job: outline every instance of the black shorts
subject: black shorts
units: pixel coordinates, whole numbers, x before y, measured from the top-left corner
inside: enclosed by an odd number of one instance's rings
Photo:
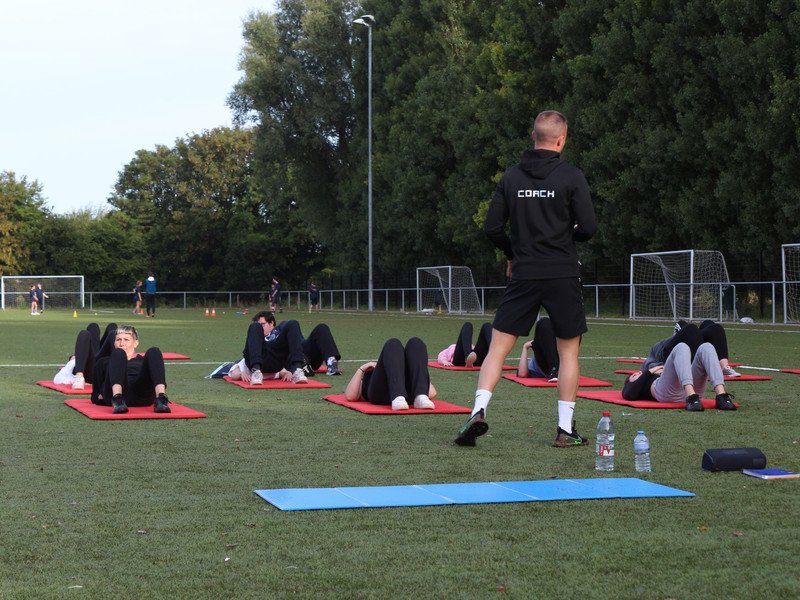
[[[544,307],[550,317],[556,337],[563,339],[569,339],[580,336],[587,331],[581,281],[579,277],[541,280],[510,280],[495,316],[493,327],[499,331],[517,336],[528,336],[537,319],[540,308]]]

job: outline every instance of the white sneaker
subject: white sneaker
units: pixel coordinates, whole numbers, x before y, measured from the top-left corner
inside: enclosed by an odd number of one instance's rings
[[[409,408],[408,404],[404,397],[399,396],[392,401],[391,406],[392,410],[397,411],[404,410],[408,410]]]
[[[252,371],[250,383],[252,385],[263,385],[263,375],[260,369],[256,369]]]
[[[297,368],[292,374],[292,383],[297,384],[308,384],[308,379],[304,373],[302,368]]]
[[[85,380],[83,376],[79,376],[81,377],[76,377],[73,381],[70,387],[74,390],[83,390],[85,387]]]
[[[721,369],[724,376],[731,377],[740,377],[741,375],[739,372],[735,371],[732,367],[728,366]]]
[[[428,396],[423,394],[424,395],[419,395],[413,400],[413,405],[415,409],[427,409],[431,410],[435,409],[435,404]]]

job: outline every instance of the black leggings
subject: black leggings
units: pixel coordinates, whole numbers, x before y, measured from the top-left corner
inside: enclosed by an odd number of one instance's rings
[[[98,324],[90,323],[85,330],[81,330],[77,335],[74,354],[75,358],[75,366],[72,374],[83,373],[86,383],[92,383],[94,378],[94,366],[97,359],[103,356],[108,356],[113,348],[117,326],[114,322],[107,325],[104,335],[100,339],[100,329]]]
[[[683,342],[689,346],[692,359],[700,344],[707,342],[712,344],[720,360],[729,358],[729,352],[726,333],[722,325],[711,320],[704,320],[699,327],[681,320],[678,322],[681,326],[680,331],[673,335],[666,349],[664,356],[669,356],[670,353],[678,343]]]
[[[430,380],[427,363],[428,359],[427,347],[420,338],[412,337],[408,341],[404,349],[399,339],[393,338],[386,341],[377,362],[375,369],[371,372],[364,397],[373,404],[388,405],[396,398],[402,396],[411,402],[415,397],[429,392]]]
[[[470,352],[475,352],[477,358],[475,362],[475,366],[481,366],[488,352],[492,334],[492,327],[490,323],[485,323],[481,326],[475,346],[472,346],[473,326],[471,322],[467,322],[462,325],[455,347],[453,359],[453,365],[462,367],[466,365],[466,359]]]
[[[97,383],[94,387],[92,395],[92,402],[96,404],[111,405],[111,399],[113,395],[112,385],[121,385],[123,398],[128,406],[148,406],[153,404],[155,400],[155,386],[161,384],[166,386],[165,367],[162,353],[158,347],[150,347],[142,357],[137,356],[129,360],[124,350],[116,348],[106,357],[99,358],[96,363],[94,377]]]
[[[532,342],[532,347],[537,366],[546,376],[553,370],[558,370],[560,365],[556,339],[551,320],[547,317],[542,317],[537,321]]]

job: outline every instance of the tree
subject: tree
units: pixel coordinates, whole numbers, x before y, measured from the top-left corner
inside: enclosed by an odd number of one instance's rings
[[[43,242],[40,229],[42,222],[49,213],[42,195],[42,186],[35,180],[30,183],[25,175],[19,180],[12,171],[2,171],[0,175],[0,274],[20,274],[31,271],[31,257]]]

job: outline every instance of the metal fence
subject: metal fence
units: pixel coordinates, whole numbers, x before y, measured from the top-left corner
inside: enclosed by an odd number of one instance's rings
[[[733,322],[746,316],[763,323],[785,323],[798,321],[784,314],[783,299],[783,281],[744,281],[718,284],[720,296],[729,287],[734,290],[725,294],[729,300],[719,305],[719,314],[708,315],[715,320]],[[269,306],[268,291],[178,291],[172,292],[162,291],[158,292],[158,306],[165,307],[202,310],[215,308],[229,310]],[[626,284],[588,284],[583,287],[587,316],[628,319],[631,286]],[[415,312],[434,309],[433,306],[417,306],[417,288],[380,288],[373,290],[374,310],[386,312]],[[368,311],[368,290],[364,288],[320,290],[320,308],[325,310]],[[86,305],[91,308],[132,306],[130,292],[87,291]],[[309,310],[309,294],[307,290],[289,290],[282,293],[283,308],[290,310]],[[504,286],[476,287],[485,312],[494,312],[503,294]],[[672,319],[683,316],[667,313],[649,318],[658,319]]]

